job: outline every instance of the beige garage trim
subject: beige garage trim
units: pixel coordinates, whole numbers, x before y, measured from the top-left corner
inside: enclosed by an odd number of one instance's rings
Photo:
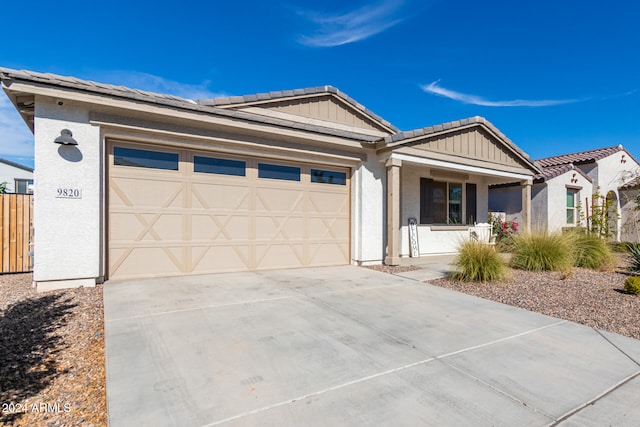
[[[293,163],[280,160],[248,157],[129,143],[113,142],[108,144],[108,279],[118,279],[298,267],[348,264],[350,259],[350,224],[349,169],[320,165]],[[170,153],[178,159],[177,171],[114,164],[114,147]],[[246,163],[246,176],[237,176],[194,172],[194,156],[240,161]],[[258,163],[300,168],[300,181],[260,178],[258,174]],[[333,171],[346,174],[345,185],[311,182],[311,170]]]

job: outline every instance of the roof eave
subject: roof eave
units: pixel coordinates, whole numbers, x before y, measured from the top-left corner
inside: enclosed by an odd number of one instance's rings
[[[34,78],[23,77],[10,74],[14,70],[0,69],[0,78],[3,88],[18,111],[20,111],[15,101],[17,93],[25,93],[38,94],[36,89],[30,91],[25,88],[11,89],[13,84],[22,84],[32,88],[40,88],[60,90],[68,94],[73,93],[85,95],[100,96],[118,99],[127,102],[140,102],[145,104],[221,117],[248,121],[262,124],[339,137],[365,144],[374,144],[380,141],[380,137],[321,127],[261,116],[246,112],[233,110],[229,110],[206,106],[175,97],[165,99],[155,98],[150,95],[140,91],[130,91],[126,93],[116,93],[98,88],[94,90],[87,88],[80,88],[62,81],[56,82],[39,81]],[[21,114],[26,123],[33,132],[33,121]],[[66,96],[62,92],[59,96]]]

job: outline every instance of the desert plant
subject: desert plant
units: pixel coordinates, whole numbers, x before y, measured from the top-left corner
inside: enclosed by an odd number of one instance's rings
[[[625,280],[624,287],[624,288],[627,293],[636,295],[640,294],[640,277],[629,277]]]
[[[604,239],[590,233],[580,232],[575,232],[570,234],[572,248],[574,256],[574,266],[595,269],[601,269],[613,264],[613,255],[610,247]]]
[[[629,245],[632,243],[626,242],[609,242],[610,247],[612,251],[612,252],[621,253],[628,253],[629,251]]]
[[[456,269],[452,275],[453,279],[467,281],[478,281],[482,282],[498,280],[504,277],[506,273],[506,266],[502,258],[496,249],[491,245],[475,241],[467,241],[460,246],[458,255],[454,262]]]
[[[632,263],[630,268],[634,271],[640,271],[640,243],[629,243],[628,245],[628,249],[631,256]]]
[[[567,234],[555,233],[551,234],[545,233],[540,234],[522,234],[514,236],[513,253],[511,263],[514,268],[530,271],[562,271],[566,272],[570,271],[574,263],[574,256],[572,248],[572,238]]]
[[[611,227],[612,222],[617,221],[620,217],[617,207],[617,203],[605,195],[600,194],[599,189],[592,195],[591,206],[590,205],[591,213],[587,212],[587,227],[592,234],[596,234],[601,237],[608,238],[613,237],[615,230]]]

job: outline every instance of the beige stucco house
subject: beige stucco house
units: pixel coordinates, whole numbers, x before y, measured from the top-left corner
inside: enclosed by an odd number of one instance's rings
[[[3,89],[34,133],[36,178],[34,279],[42,290],[62,286],[88,286],[104,280],[342,264],[400,264],[409,254],[409,218],[416,218],[417,256],[453,252],[462,240],[468,239],[475,223],[487,222],[489,185],[517,182],[527,224],[532,177],[540,171],[525,154],[485,118],[475,117],[407,132],[401,131],[337,89],[329,86],[197,101],[54,75],[0,68]]]

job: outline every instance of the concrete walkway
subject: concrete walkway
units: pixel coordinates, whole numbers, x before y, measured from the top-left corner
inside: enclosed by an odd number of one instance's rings
[[[412,258],[408,257],[401,258],[401,266],[412,266],[419,267],[419,270],[415,270],[397,273],[395,273],[396,275],[414,280],[423,281],[446,277],[454,268],[453,263],[458,254],[443,254]]]
[[[104,287],[108,406],[110,426],[378,426],[383,425],[406,426],[550,426],[634,426],[640,424],[640,341],[477,298],[405,278],[356,267],[318,268],[106,283]]]

